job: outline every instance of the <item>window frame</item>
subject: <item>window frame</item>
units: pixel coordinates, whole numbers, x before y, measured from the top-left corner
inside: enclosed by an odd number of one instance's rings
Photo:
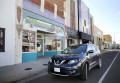
[[[0,26],[0,33],[3,32],[3,37],[0,37],[1,42],[2,41],[3,45],[0,46],[0,52],[5,52],[5,28],[1,28]],[[2,39],[3,40],[1,40],[1,39]]]

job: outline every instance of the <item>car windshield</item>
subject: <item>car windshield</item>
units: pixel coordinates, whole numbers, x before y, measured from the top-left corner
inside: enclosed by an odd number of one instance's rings
[[[87,45],[80,45],[80,46],[73,49],[68,48],[66,49],[65,49],[63,53],[66,54],[76,54],[85,53],[87,48]]]

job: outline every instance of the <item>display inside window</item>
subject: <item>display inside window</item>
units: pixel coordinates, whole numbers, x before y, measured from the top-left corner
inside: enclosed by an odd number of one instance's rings
[[[35,51],[35,32],[26,30],[24,30],[23,33],[23,39],[22,48],[23,52],[31,52]]]
[[[54,39],[46,37],[45,42],[45,51],[60,50],[61,50],[61,40],[56,39],[52,38]]]
[[[5,29],[4,28],[0,28],[0,52],[4,52],[5,50]]]

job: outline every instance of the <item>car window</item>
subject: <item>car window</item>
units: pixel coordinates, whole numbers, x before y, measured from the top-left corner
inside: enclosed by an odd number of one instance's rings
[[[88,45],[87,50],[87,52],[91,50],[93,50],[92,46],[90,45]]]
[[[71,53],[75,53],[80,54],[81,53],[85,53],[87,49],[87,45],[82,45],[78,47],[79,48],[73,49],[71,51]]]
[[[67,48],[74,49],[75,49],[79,47],[81,45],[73,45],[75,46],[70,46]]]

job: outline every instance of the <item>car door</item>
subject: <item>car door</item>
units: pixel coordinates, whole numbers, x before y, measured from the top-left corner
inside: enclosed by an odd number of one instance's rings
[[[88,45],[87,48],[87,56],[89,63],[89,68],[91,69],[92,68],[93,58],[93,53],[90,53],[88,52],[92,50],[93,52],[93,49],[91,45]]]
[[[96,66],[98,58],[98,52],[95,46],[96,45],[92,45],[93,52],[92,59],[92,67]]]
[[[96,59],[95,57],[96,62],[100,61],[99,60],[100,56],[100,52],[99,47],[98,49],[95,45],[96,53]],[[97,64],[97,63],[96,63],[96,64]]]
[[[89,58],[90,57],[89,61],[90,67],[90,69],[94,67],[96,63],[96,57],[97,59],[96,54],[97,53],[93,45],[89,45],[88,54]],[[92,49],[93,53],[89,53],[89,51],[91,51]]]

